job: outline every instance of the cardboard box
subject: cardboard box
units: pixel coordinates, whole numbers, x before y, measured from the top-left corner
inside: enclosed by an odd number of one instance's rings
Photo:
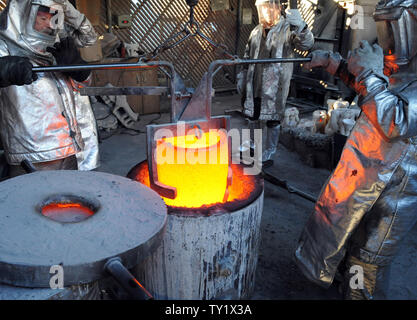
[[[93,26],[97,26],[100,25],[101,0],[76,0],[76,6],[77,10],[84,14],[87,18],[92,24]]]
[[[109,83],[117,87],[142,86],[158,86],[157,68],[153,68],[151,69],[136,69],[114,70],[97,70],[93,71],[93,81],[92,86],[101,87]],[[160,113],[160,96],[127,96],[128,103],[134,112],[141,114]],[[115,63],[120,62],[120,59],[116,59],[104,59],[101,63]]]
[[[103,58],[101,44],[100,40],[96,40],[98,41],[92,46],[88,47],[80,48],[80,53],[83,60],[87,62],[97,62],[102,60]]]

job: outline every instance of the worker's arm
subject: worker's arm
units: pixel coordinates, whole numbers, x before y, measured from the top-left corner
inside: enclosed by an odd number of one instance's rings
[[[305,51],[309,50],[313,47],[314,43],[314,37],[308,26],[302,18],[300,12],[296,9],[286,9],[286,20],[290,25],[292,30],[291,35],[291,39],[295,48],[301,51]]]
[[[93,26],[88,19],[84,15],[74,8],[74,7],[69,1],[65,1],[64,8],[64,21],[66,25],[70,27],[70,35],[74,40],[75,44],[79,47],[86,47],[91,46],[95,44],[98,38]]]
[[[362,41],[360,48],[356,49],[350,55],[347,62],[337,53],[318,50],[312,53],[312,61],[304,65],[305,68],[310,69],[316,67],[321,67],[331,74],[338,76],[348,85],[354,89],[360,97],[360,101],[359,105],[368,118],[377,129],[385,140],[393,140],[412,137],[417,135],[417,106],[410,104],[404,99],[388,89],[389,82],[387,77],[383,74],[384,62],[383,50],[377,44],[371,47],[368,42]]]

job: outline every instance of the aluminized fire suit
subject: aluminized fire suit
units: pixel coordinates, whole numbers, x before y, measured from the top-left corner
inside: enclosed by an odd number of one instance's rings
[[[244,113],[249,119],[250,129],[263,129],[263,150],[262,161],[269,161],[275,152],[278,144],[280,128],[279,122],[284,119],[284,113],[294,67],[292,63],[284,64],[277,63],[261,65],[250,65],[242,69],[237,76],[238,80],[237,89],[244,97]],[[266,26],[261,23],[262,19],[260,12],[260,24],[251,32],[244,54],[244,58],[252,59],[273,58],[290,58],[294,56],[294,49],[303,51],[310,50],[314,44],[314,37],[299,13],[296,9],[286,10],[286,15],[280,16],[278,21],[272,26]],[[260,11],[259,5],[279,3],[279,1],[258,0],[256,3]]]
[[[363,42],[359,48],[355,50],[346,64],[339,55],[328,52],[312,52],[313,60],[309,67],[321,66],[331,73],[337,74],[347,83],[354,87],[360,95],[359,105],[362,113],[346,143],[339,163],[322,190],[313,212],[302,233],[295,254],[297,264],[309,279],[325,287],[329,287],[337,273],[338,267],[344,268],[345,297],[352,299],[374,298],[382,299],[387,297],[389,273],[391,263],[398,252],[401,242],[417,221],[417,19],[417,0],[402,1],[394,0],[379,3],[374,14],[378,27],[378,41],[384,49]],[[349,285],[350,267],[361,266],[364,273],[364,289],[353,288]],[[388,80],[382,73],[385,53],[385,74],[395,72]],[[352,70],[361,65],[360,71],[352,75]],[[385,40],[394,41],[389,44]]]
[[[38,75],[38,80],[29,85],[19,86],[13,85],[0,89],[0,131],[7,160],[10,165],[19,165],[22,160],[26,159],[36,164],[62,159],[77,155],[79,170],[91,170],[98,166],[98,147],[96,126],[89,101],[82,98],[76,90],[79,84],[63,73],[45,73]],[[97,41],[97,36],[90,22],[66,0],[58,0],[54,1],[46,0],[10,0],[0,16],[0,56],[17,56],[29,58],[33,65],[53,65],[55,60],[52,54],[46,51],[46,47],[52,47],[59,39],[58,33],[54,35],[41,34],[33,29],[34,21],[39,6],[56,7],[63,11],[65,17],[64,24],[79,47],[92,45]]]

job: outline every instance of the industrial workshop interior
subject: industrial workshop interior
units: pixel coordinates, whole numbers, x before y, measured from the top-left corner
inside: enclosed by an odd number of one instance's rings
[[[206,308],[212,315],[253,314],[250,303],[265,300],[417,300],[417,0],[0,0],[0,300],[177,300],[164,314],[189,315],[178,300],[233,300],[232,309]]]

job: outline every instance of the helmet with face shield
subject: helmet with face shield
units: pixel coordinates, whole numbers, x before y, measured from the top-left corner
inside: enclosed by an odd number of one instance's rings
[[[45,37],[45,41],[49,41],[49,37],[55,37],[63,28],[64,15],[63,14],[62,6],[52,2],[53,1],[32,1],[31,9],[27,26],[27,33],[34,35],[32,36]]]
[[[259,20],[259,22],[263,27],[267,29],[272,27],[278,23],[280,19],[281,14],[281,10],[280,1],[278,0],[256,0],[255,4],[257,8]]]
[[[58,33],[64,28],[64,5],[67,0],[10,0],[0,16],[0,37],[6,41],[20,48],[25,55],[31,55],[42,60],[51,60],[51,54],[45,51],[47,47],[53,46],[58,39]]]
[[[416,57],[417,53],[417,0],[383,0],[378,3],[373,16],[377,26],[378,41],[379,45],[383,48],[386,61],[390,62],[391,64],[400,66],[407,65]]]

